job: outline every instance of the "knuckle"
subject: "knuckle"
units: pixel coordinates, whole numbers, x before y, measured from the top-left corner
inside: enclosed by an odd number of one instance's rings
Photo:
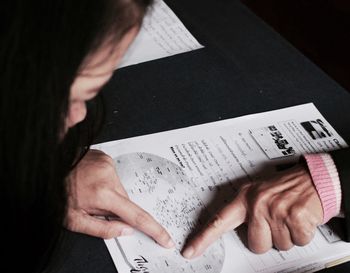
[[[248,183],[246,184],[244,184],[240,186],[239,191],[240,194],[245,194],[251,190],[252,188],[252,184]]]
[[[321,224],[322,223],[319,218],[318,220],[317,218],[310,215],[307,219],[308,219],[309,225],[314,228],[315,228]]]
[[[108,225],[107,224],[103,230],[102,229],[101,235],[100,237],[104,239],[109,239],[115,237],[121,236],[121,231],[119,230],[114,230],[112,226]]]
[[[296,238],[294,241],[295,245],[300,246],[304,246],[308,244],[311,240],[311,238],[305,237],[301,237],[303,236]]]
[[[169,240],[169,236],[167,232],[164,228],[163,229],[162,227],[157,235],[158,240],[163,242],[167,242],[165,241]]]
[[[277,249],[283,251],[287,251],[291,249],[294,245],[291,243],[287,243],[285,244],[279,245],[275,245]]]
[[[318,217],[314,215],[310,215],[308,218],[310,225],[314,228],[315,228],[319,225],[321,224],[323,219],[320,217]]]
[[[253,244],[249,246],[250,250],[254,253],[257,254],[261,254],[265,253],[269,250],[270,250],[271,247],[266,246],[262,245],[255,245]]]
[[[109,189],[103,185],[99,185],[101,186],[96,186],[94,190],[95,194],[94,201],[95,205],[99,207],[100,208],[102,208],[106,202],[106,200],[109,200],[111,196],[110,195],[111,193]]]
[[[267,202],[270,198],[270,194],[268,190],[265,190],[261,188],[258,188],[254,190],[253,195],[251,199],[252,204],[256,206],[260,206],[266,204]]]
[[[269,211],[272,219],[285,219],[287,215],[287,205],[284,201],[279,198],[278,198],[271,203]]]
[[[114,166],[106,162],[105,162],[101,163],[101,164],[99,168],[101,173],[99,174],[104,178],[108,178],[108,180],[115,175],[115,171]]]
[[[151,217],[147,212],[143,211],[142,212],[138,212],[135,218],[135,219],[134,223],[135,227],[141,227],[145,226],[149,224],[151,220]]]
[[[256,254],[261,254],[265,253],[272,248],[273,244],[271,240],[265,240],[264,238],[251,235],[248,235],[248,246],[251,251]]]
[[[258,189],[255,191],[255,195],[254,200],[257,202],[262,202],[266,200],[266,196],[267,196],[266,192],[259,189]]]
[[[307,210],[302,206],[295,206],[291,209],[290,214],[290,216],[293,222],[297,224],[298,225],[303,224],[307,218]]]
[[[114,165],[114,162],[112,158],[108,155],[104,153],[101,156],[101,161],[102,161],[106,164],[108,165],[105,167],[110,167]]]
[[[209,225],[211,228],[218,229],[222,228],[224,224],[224,220],[222,218],[219,214],[216,214],[214,218],[210,221]]]
[[[296,235],[294,240],[293,240],[295,244],[296,245],[300,246],[304,246],[311,242],[312,238],[313,240],[314,232],[312,230],[302,229],[304,230],[300,230]]]
[[[67,221],[65,227],[69,230],[75,232],[86,234],[89,234],[88,226],[82,220],[80,215],[76,214],[77,215],[71,215],[71,216]]]
[[[94,164],[97,166],[101,173],[103,170],[103,173],[108,172],[114,170],[114,162],[112,158],[108,155],[104,153],[100,152],[102,153],[97,154],[97,156],[94,160]]]
[[[251,216],[252,219],[259,218],[263,217],[266,211],[266,207],[265,202],[264,202],[261,200],[251,200],[250,208],[250,212]]]

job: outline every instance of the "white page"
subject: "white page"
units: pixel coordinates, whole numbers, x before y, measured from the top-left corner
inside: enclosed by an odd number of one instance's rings
[[[186,28],[172,10],[161,0],[155,0],[153,5],[145,17],[139,33],[126,53],[121,62],[118,68],[140,63],[173,55],[198,49],[204,47],[198,43],[198,42]]]
[[[300,154],[332,150],[347,147],[345,142],[311,103],[298,106],[175,130],[100,144],[94,147],[102,150],[114,158],[118,174],[131,199],[147,211],[165,227],[176,242],[176,249],[168,250],[159,246],[151,239],[139,232],[131,236],[117,238],[105,241],[115,264],[119,272],[174,272],[197,273],[266,272],[311,272],[323,268],[326,262],[350,255],[350,244],[338,240],[333,236],[324,236],[328,231],[317,232],[312,242],[305,247],[294,247],[288,251],[271,250],[262,255],[252,254],[241,241],[242,236],[238,236],[240,229],[227,233],[207,250],[203,256],[190,261],[183,258],[179,253],[183,246],[185,240],[197,223],[198,218],[208,216],[207,210],[215,211],[217,201],[221,205],[235,195],[237,183],[253,179],[276,172],[276,166],[298,161]]]

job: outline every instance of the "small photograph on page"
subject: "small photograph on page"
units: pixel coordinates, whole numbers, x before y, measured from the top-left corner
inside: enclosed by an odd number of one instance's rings
[[[300,123],[301,125],[306,131],[310,136],[313,140],[320,139],[330,137],[333,135],[332,132],[329,131],[324,123],[321,119],[316,119],[318,120],[307,121]]]
[[[269,159],[275,159],[283,157],[292,156],[296,154],[295,148],[293,146],[291,141],[287,139],[280,129],[278,129],[276,125],[270,125],[270,126],[258,128],[250,130],[250,134],[261,149]]]

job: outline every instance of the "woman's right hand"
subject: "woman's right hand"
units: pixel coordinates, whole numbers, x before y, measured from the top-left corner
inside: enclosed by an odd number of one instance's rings
[[[113,160],[109,156],[102,152],[97,150],[90,150],[79,163],[69,176],[68,183],[68,207],[65,225],[69,230],[103,238],[110,238],[132,234],[134,228],[139,230],[150,236],[159,244],[164,247],[169,248],[174,247],[174,243],[167,231],[149,214],[130,200],[119,179],[116,172]],[[108,221],[96,216],[111,216],[115,220]]]
[[[234,229],[243,223],[246,223],[248,227],[248,232],[247,236],[249,249],[255,253],[263,253],[274,247],[280,250],[287,250],[295,245],[303,246],[309,243],[312,239],[318,226],[323,222],[323,210],[320,198],[314,185],[311,177],[305,166],[301,165],[297,166],[279,173],[273,177],[259,182],[251,182],[242,186],[236,198],[235,198],[214,216],[207,226],[189,242],[183,252],[183,255],[187,258],[194,258],[202,254],[208,246],[216,240],[223,234]]]

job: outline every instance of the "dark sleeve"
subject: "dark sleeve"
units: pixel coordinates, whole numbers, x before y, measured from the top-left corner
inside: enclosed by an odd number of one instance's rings
[[[338,171],[341,184],[342,194],[342,209],[344,213],[345,217],[346,233],[346,237],[347,241],[350,241],[350,148],[334,151],[330,153],[334,161]]]

